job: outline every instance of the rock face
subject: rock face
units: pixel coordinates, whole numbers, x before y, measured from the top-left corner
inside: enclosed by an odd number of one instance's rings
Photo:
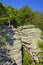
[[[21,41],[24,47],[28,54],[30,54],[30,56],[31,56],[33,61],[38,62],[39,62],[39,57],[41,57],[37,55],[37,52],[40,52],[40,49],[37,49],[37,44],[39,40],[40,42],[41,38],[40,39],[41,35],[41,30],[37,28],[36,29],[34,25],[30,25],[28,26],[22,26],[18,28],[19,34],[20,32],[21,40]]]
[[[11,27],[8,28],[7,26],[2,26],[1,29],[2,29],[1,36],[3,36],[5,38],[4,41],[6,44],[6,46],[0,48],[0,65],[22,65],[22,56],[21,45],[21,41],[16,38],[15,35],[19,34],[18,33],[16,29]]]
[[[22,26],[16,29],[14,27],[10,27],[4,26],[0,27],[2,30],[2,34],[1,32],[0,36],[5,37],[4,40],[4,41],[6,44],[6,46],[2,47],[0,47],[0,65],[22,65],[22,49],[21,51],[22,46],[26,49],[27,53],[31,55],[33,61],[34,60],[38,62],[39,62],[39,56],[37,56],[37,52],[41,51],[38,49],[37,48],[37,42],[42,39],[40,39],[41,34],[41,30],[37,28],[36,29],[34,25],[29,25],[27,26]]]

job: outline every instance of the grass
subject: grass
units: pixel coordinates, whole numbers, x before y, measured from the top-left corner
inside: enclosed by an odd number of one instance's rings
[[[42,31],[41,36],[43,36],[43,32]]]
[[[30,57],[27,53],[25,49],[23,49],[23,65],[29,65],[33,62],[32,61]]]
[[[34,63],[29,55],[23,47],[23,65],[34,65]],[[40,62],[35,64],[36,65],[43,65],[43,58],[40,58]],[[43,53],[41,54],[41,53],[38,53],[42,55],[41,56],[43,55]],[[40,43],[42,43],[41,41]]]

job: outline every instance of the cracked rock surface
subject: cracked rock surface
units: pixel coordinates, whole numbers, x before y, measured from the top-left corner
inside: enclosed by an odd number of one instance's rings
[[[4,39],[3,39],[6,44],[6,46],[2,47],[0,47],[0,65],[22,65],[22,50],[21,49],[23,45],[24,47],[29,54],[31,55],[32,59],[33,60],[37,60],[35,61],[39,62],[39,59],[37,53],[38,52],[41,50],[37,49],[37,42],[42,39],[40,38],[41,34],[41,30],[37,28],[36,29],[34,25],[28,25],[26,26],[22,26],[17,28],[17,29],[13,27],[9,27],[5,26],[0,27],[1,30],[2,28],[2,33],[0,35],[1,36],[3,37]],[[6,38],[4,38],[4,37],[5,37]]]

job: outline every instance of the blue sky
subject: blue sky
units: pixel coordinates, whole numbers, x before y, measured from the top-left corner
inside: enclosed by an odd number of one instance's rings
[[[9,5],[15,8],[19,9],[26,5],[27,5],[34,11],[43,11],[43,0],[0,0],[2,2],[7,5]]]

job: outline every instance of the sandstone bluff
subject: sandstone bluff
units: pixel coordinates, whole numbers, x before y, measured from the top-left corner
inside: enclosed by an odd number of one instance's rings
[[[4,26],[0,27],[1,30],[2,28],[2,35],[1,33],[0,38],[1,36],[4,37],[6,33],[6,38],[3,39],[3,40],[6,44],[6,46],[2,47],[0,47],[0,65],[22,65],[22,49],[21,51],[22,46],[23,46],[28,54],[30,54],[30,56],[31,56],[33,61],[36,60],[34,61],[39,62],[39,56],[37,54],[38,51],[39,53],[40,49],[37,49],[37,43],[39,40],[43,40],[39,37],[41,37],[41,30],[37,28],[36,29],[34,25],[28,25],[26,26],[21,26],[17,28],[17,29],[11,26],[12,27]]]

